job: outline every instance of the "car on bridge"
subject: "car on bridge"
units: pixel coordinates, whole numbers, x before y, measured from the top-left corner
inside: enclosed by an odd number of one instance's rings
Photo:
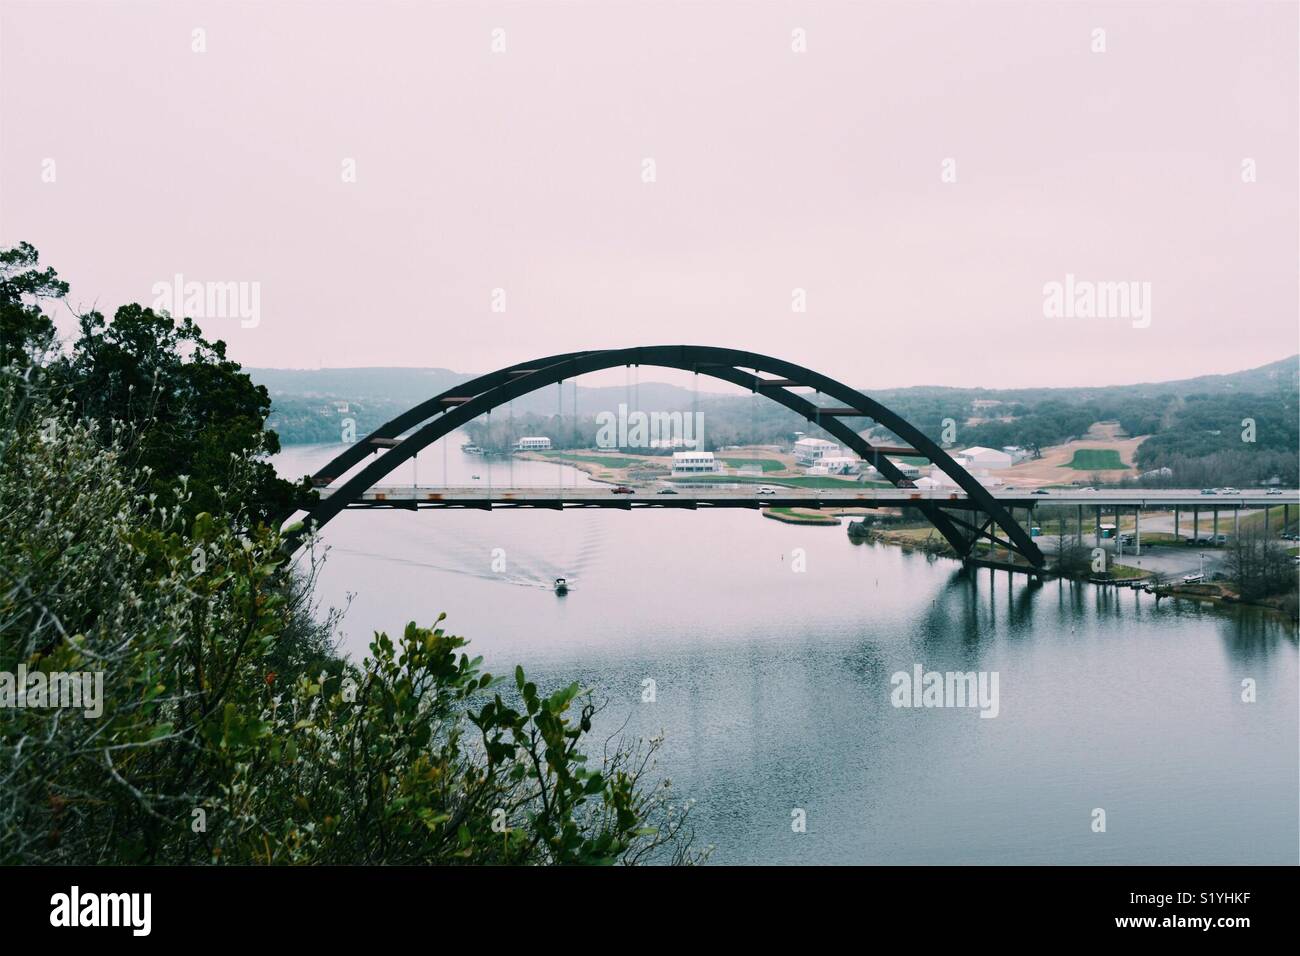
[[[1233,487],[1225,487],[1219,490],[1220,495],[1221,494],[1229,495],[1240,494],[1239,490]]]
[[[1281,488],[1270,488],[1264,493],[1271,496],[1275,495],[1280,495],[1283,493]]]
[[[1050,493],[1047,489],[1043,489],[1039,488],[1041,489],[1036,489],[1031,492],[1032,495],[1049,495]]]
[[[634,489],[624,485],[619,485],[612,489],[612,494],[633,494],[635,493]]]
[[[1200,493],[1202,495],[1213,495],[1217,494],[1217,489],[1211,488],[1203,488]]]
[[[679,493],[676,490],[670,487],[666,487],[659,490],[656,494],[663,495],[675,495]]]
[[[756,494],[761,495],[774,495],[777,493],[775,487],[763,485],[757,489]]]

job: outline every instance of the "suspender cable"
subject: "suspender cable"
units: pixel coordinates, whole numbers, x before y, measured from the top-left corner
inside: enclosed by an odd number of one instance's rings
[[[692,440],[694,450],[703,452],[702,430],[700,426],[699,405],[699,389],[698,366],[693,366],[694,379],[693,400],[693,417],[692,421],[693,435]]]

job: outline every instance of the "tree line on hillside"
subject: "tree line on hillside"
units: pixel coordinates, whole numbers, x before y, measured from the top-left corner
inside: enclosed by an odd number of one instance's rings
[[[1170,470],[1142,479],[1146,484],[1183,487],[1232,484],[1250,486],[1276,479],[1291,488],[1300,485],[1296,451],[1300,446],[1299,396],[1293,387],[1280,385],[1274,394],[1166,396],[1136,408],[1119,399],[1074,404],[1054,398],[1031,405],[951,407],[934,395],[907,396],[890,406],[937,443],[959,448],[974,445],[992,447],[1019,446],[1036,455],[1045,447],[1083,438],[1097,422],[1117,422],[1123,435],[1151,435],[1138,447],[1134,463],[1144,471]],[[829,432],[763,397],[737,398],[725,397],[700,402],[706,451],[737,445],[790,445],[799,434],[836,440]],[[549,436],[557,449],[596,448],[600,424],[598,418],[509,413],[500,410],[471,422],[465,430],[476,445],[503,454],[523,435]],[[878,425],[864,430],[865,437],[879,444],[898,444],[902,439]],[[994,413],[1010,420],[988,419],[966,424],[973,418]],[[626,449],[665,455],[672,449]]]

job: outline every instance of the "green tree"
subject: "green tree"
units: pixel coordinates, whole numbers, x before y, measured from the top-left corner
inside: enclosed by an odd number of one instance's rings
[[[294,596],[278,532],[235,513],[191,513],[194,491],[188,481],[144,496],[119,435],[105,439],[93,423],[57,406],[13,368],[0,375],[0,432],[9,437],[0,456],[0,674],[98,674],[98,698],[77,709],[14,705],[14,686],[0,683],[0,863],[630,863],[652,857],[692,861],[686,810],[644,779],[656,742],[615,747],[610,755],[587,745],[597,706],[576,684],[543,693],[517,669],[513,682],[495,680],[464,652],[465,641],[438,628],[408,625],[398,641],[378,633],[362,665],[340,660]],[[259,478],[255,462],[235,457],[229,471],[230,501],[246,501]]]
[[[187,476],[191,494],[185,505],[189,513],[225,511],[243,513],[251,522],[268,521],[286,512],[310,490],[307,484],[298,487],[277,477],[271,464],[259,459],[280,451],[278,436],[263,427],[271,406],[269,394],[226,356],[225,342],[206,340],[195,323],[133,304],[120,307],[109,324],[98,311],[80,317],[80,332],[61,376],[80,419],[95,423],[102,441],[125,427],[136,468],[147,469],[152,492],[161,493],[171,488],[181,476]],[[232,493],[232,463],[253,471],[242,501],[222,501]]]
[[[26,366],[54,346],[55,330],[53,323],[40,306],[40,299],[59,299],[66,295],[69,286],[60,280],[52,268],[38,269],[39,253],[29,244],[24,242],[11,249],[0,249],[0,366],[7,366],[14,361]]]

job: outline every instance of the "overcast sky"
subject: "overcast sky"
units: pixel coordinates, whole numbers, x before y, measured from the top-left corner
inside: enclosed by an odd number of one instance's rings
[[[200,322],[247,366],[406,365],[481,371],[563,350],[645,344],[710,343],[774,354],[860,385],[1069,385],[1158,380],[1247,368],[1296,353],[1300,302],[1298,5],[1289,2],[1179,3],[554,3],[0,2],[0,242],[31,241],[72,285],[72,303],[109,312],[125,301],[153,302],[160,281],[239,282],[260,295],[256,324],[229,315]],[[1150,283],[1147,317],[1045,317],[1045,284],[1084,281]]]

